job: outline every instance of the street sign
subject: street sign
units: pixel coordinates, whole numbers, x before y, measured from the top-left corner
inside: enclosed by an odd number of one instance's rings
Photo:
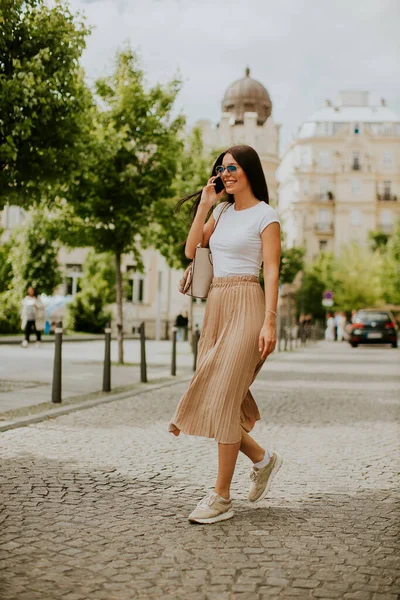
[[[328,300],[333,300],[334,296],[333,291],[329,290],[325,290],[322,295],[323,299]]]
[[[334,300],[331,298],[323,298],[322,301],[322,305],[325,307],[332,307],[334,303]]]

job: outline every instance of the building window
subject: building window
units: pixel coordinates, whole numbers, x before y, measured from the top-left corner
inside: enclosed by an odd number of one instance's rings
[[[322,252],[326,250],[328,245],[328,241],[326,240],[319,240],[319,248],[320,252]]]
[[[311,146],[301,146],[300,149],[300,162],[302,166],[311,166],[312,164],[312,150]]]
[[[330,152],[328,151],[321,151],[319,157],[319,162],[320,166],[325,168],[330,166]]]
[[[24,210],[20,207],[16,205],[9,205],[4,208],[6,217],[5,220],[5,225],[6,229],[12,229],[17,226],[23,223],[25,219],[25,214]]]
[[[359,226],[361,223],[361,211],[358,209],[352,209],[350,213],[350,221],[351,225],[355,226]]]
[[[384,181],[384,185],[383,198],[385,200],[390,200],[391,198],[391,181]]]
[[[392,151],[388,150],[385,150],[383,156],[383,163],[385,167],[389,167],[393,165],[393,155]]]
[[[361,181],[358,179],[352,179],[352,183],[351,181],[352,187],[352,193],[355,194],[359,194],[361,191]]]
[[[360,170],[360,152],[358,151],[354,151],[353,154],[353,160],[352,169],[355,170]]]
[[[145,279],[144,274],[137,272],[135,265],[129,265],[126,269],[127,274],[129,282],[128,292],[126,296],[126,300],[131,301],[135,304],[142,304],[144,300],[144,283]]]
[[[320,228],[329,227],[330,223],[330,211],[327,209],[320,209],[318,215],[318,220],[319,226]]]
[[[384,123],[383,126],[383,135],[388,136],[392,135],[393,131],[393,128],[391,123]]]
[[[80,286],[79,281],[82,276],[82,264],[67,264],[66,267],[65,294],[75,296],[80,290]]]
[[[392,211],[388,210],[382,210],[380,214],[380,228],[384,233],[391,234],[393,230],[393,215]]]

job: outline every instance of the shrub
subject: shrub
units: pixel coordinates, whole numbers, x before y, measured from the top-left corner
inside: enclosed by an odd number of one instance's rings
[[[0,293],[0,334],[13,334],[21,332],[21,309],[20,305],[11,291]]]

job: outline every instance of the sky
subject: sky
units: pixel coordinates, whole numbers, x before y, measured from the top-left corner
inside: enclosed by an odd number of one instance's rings
[[[353,89],[370,90],[372,103],[378,103],[383,96],[391,109],[400,113],[400,0],[70,0],[71,9],[82,12],[93,29],[83,56],[83,63],[90,81],[111,71],[116,51],[128,42],[140,55],[148,84],[166,82],[179,75],[184,84],[175,106],[185,114],[190,126],[200,119],[210,119],[215,123],[219,121],[223,96],[230,83],[242,77],[247,66],[251,69],[251,75],[267,88],[273,103],[272,120],[282,125],[282,150],[298,129],[328,98],[335,102],[339,90]]]

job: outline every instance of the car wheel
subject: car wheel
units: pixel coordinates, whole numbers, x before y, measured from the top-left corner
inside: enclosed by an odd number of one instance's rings
[[[397,348],[398,346],[398,342],[397,341],[392,343],[392,348]]]
[[[351,343],[351,346],[354,348],[358,347],[358,344],[356,343]]]

